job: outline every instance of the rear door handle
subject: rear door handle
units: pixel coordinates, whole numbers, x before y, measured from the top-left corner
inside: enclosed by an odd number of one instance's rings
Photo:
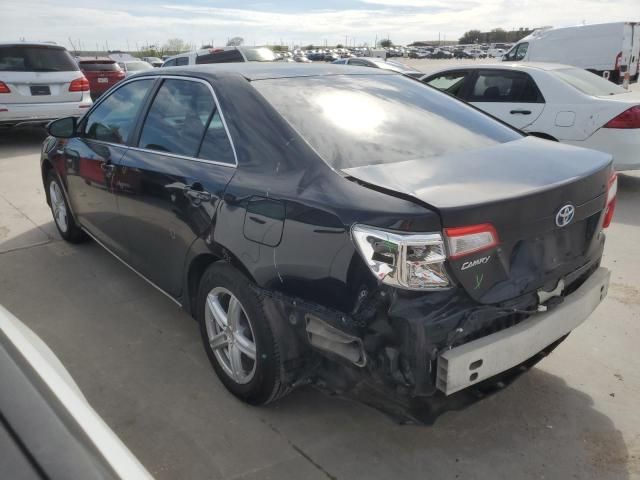
[[[210,201],[212,197],[212,194],[206,191],[195,189],[188,186],[184,188],[185,195],[186,195],[194,200],[201,201]]]
[[[515,114],[530,115],[532,112],[529,110],[512,110],[511,109],[510,114]]]

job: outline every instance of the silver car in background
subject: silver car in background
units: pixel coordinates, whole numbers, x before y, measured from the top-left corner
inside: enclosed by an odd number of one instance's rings
[[[68,51],[63,47],[47,43],[36,43],[16,42],[14,43],[0,43],[0,127],[44,123],[61,117],[72,116],[81,117],[92,104],[89,83]]]

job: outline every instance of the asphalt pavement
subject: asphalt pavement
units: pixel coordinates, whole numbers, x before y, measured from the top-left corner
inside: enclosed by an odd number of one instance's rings
[[[540,364],[504,390],[461,411],[447,413],[433,426],[399,426],[377,411],[353,402],[327,396],[311,388],[300,389],[271,407],[247,407],[228,394],[215,375],[202,348],[196,322],[93,242],[77,245],[66,244],[58,236],[45,200],[38,163],[43,131],[34,128],[0,133],[0,302],[34,330],[58,355],[96,410],[157,479],[486,479],[627,479],[640,477],[640,174],[621,175],[616,216],[608,235],[604,265],[613,270],[610,295],[590,318]]]

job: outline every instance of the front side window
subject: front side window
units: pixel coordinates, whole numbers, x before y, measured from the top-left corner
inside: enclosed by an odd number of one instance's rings
[[[177,59],[170,59],[172,60],[167,60],[163,65],[163,67],[169,67],[176,66],[177,64]]]
[[[460,93],[462,86],[467,75],[467,71],[459,71],[455,72],[448,72],[431,78],[426,81],[428,85],[456,96]]]
[[[153,79],[145,79],[131,82],[119,88],[111,94],[91,112],[84,123],[83,134],[84,138],[120,144],[125,144],[134,126],[136,118],[146,96],[153,84]]]
[[[214,110],[214,100],[208,87],[200,82],[173,79],[169,79],[164,81],[157,93],[149,110],[143,126],[138,146],[142,148],[191,157],[196,157],[207,125]]]
[[[189,58],[185,56],[186,57],[180,57],[176,59],[176,64],[177,66],[181,66],[188,65],[189,63]]]
[[[528,43],[522,43],[517,46],[517,49],[514,56],[514,60],[517,61],[523,60],[528,50]]]
[[[522,103],[543,103],[544,101],[533,79],[527,74],[522,72],[501,70],[480,70],[477,76],[467,100],[471,102],[499,102]]]
[[[332,167],[339,169],[420,159],[428,165],[430,157],[496,145],[521,138],[521,134],[467,105],[441,92],[401,75],[342,75],[255,80],[252,84],[322,157]]]

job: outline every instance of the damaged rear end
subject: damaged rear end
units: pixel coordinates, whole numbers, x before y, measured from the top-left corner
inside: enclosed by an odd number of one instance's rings
[[[607,294],[610,272],[600,266],[605,240],[604,232],[614,213],[617,182],[611,158],[605,154],[520,135],[463,104],[398,79],[378,78],[363,80],[333,78],[330,83],[317,81],[326,98],[302,118],[293,107],[316,97],[280,97],[272,103],[341,178],[332,188],[335,199],[353,198],[353,191],[366,198],[373,193],[395,205],[400,201],[412,204],[411,215],[399,215],[392,221],[367,206],[350,209],[334,206],[345,231],[345,242],[326,254],[330,262],[344,261],[345,251],[354,250],[340,297],[355,296],[347,308],[336,308],[332,297],[319,302],[266,291],[271,318],[287,318],[297,337],[313,354],[297,364],[305,373],[292,375],[292,381],[310,379],[328,390],[358,398],[404,420],[413,419],[429,422],[444,409],[462,407],[461,391],[486,392],[514,377],[548,353],[589,316]],[[357,116],[359,106],[363,121],[380,120],[374,134],[346,121]],[[277,89],[266,83],[259,90],[269,98]],[[340,102],[331,103],[330,90],[340,87]],[[333,143],[322,142],[328,131],[332,133]],[[365,272],[366,282],[355,272]]]

